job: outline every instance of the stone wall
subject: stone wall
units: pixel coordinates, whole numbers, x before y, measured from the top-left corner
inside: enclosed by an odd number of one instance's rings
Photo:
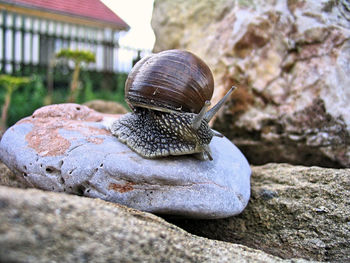
[[[348,62],[350,58],[350,16],[348,1],[319,0],[297,1],[288,0],[268,1],[253,0],[249,1],[218,0],[198,1],[194,0],[184,1],[155,1],[152,24],[156,37],[154,52],[176,48],[189,50],[201,57],[212,69],[216,85],[212,102],[216,103],[233,84],[239,87],[232,98],[213,123],[214,127],[231,139],[244,153],[252,164],[261,164],[269,162],[282,162],[329,167],[350,167],[350,67]]]

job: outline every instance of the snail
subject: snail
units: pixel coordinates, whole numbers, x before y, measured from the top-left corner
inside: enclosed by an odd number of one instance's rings
[[[129,74],[125,84],[125,100],[133,111],[126,114],[112,124],[109,131],[121,141],[144,158],[155,158],[172,155],[196,154],[202,160],[212,160],[209,144],[213,136],[224,137],[209,127],[208,123],[224,103],[235,88],[234,86],[214,107],[207,111],[213,93],[214,85],[213,76],[208,66],[198,57],[191,52],[180,50],[168,50],[145,57],[137,63]]]

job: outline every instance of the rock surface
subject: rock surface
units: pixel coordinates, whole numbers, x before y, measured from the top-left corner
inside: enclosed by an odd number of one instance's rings
[[[232,97],[232,102],[227,104],[214,123],[214,127],[222,132],[236,144],[253,164],[261,164],[269,162],[281,162],[328,167],[350,167],[350,66],[350,9],[348,0],[267,1],[255,0],[250,1],[218,0],[199,1],[193,0],[185,1],[155,0],[152,22],[156,37],[154,51],[176,48],[191,50],[209,64],[214,74],[216,86],[212,106],[216,103],[231,86],[236,84],[239,88]]]
[[[102,113],[113,114],[124,114],[128,112],[128,111],[124,106],[117,102],[112,101],[98,100],[90,100],[92,101],[85,102],[84,105],[94,110]]]
[[[9,186],[9,187],[24,188],[22,189],[28,188],[27,184],[22,181],[19,181],[13,172],[11,172],[7,166],[1,162],[0,163],[0,185]]]
[[[200,161],[191,156],[183,156],[158,159],[144,159],[116,139],[105,127],[106,116],[84,106],[73,104],[61,104],[44,107],[35,111],[33,115],[22,120],[7,130],[0,143],[0,158],[14,173],[19,182],[28,186],[51,191],[71,193],[91,197],[95,197],[122,204],[145,211],[198,218],[220,218],[235,215],[241,212],[248,202],[250,194],[250,168],[245,158],[237,148],[226,138],[214,138],[210,145],[214,161]]]
[[[270,165],[252,167],[252,194],[249,204],[242,214],[226,219],[193,221],[189,220],[177,221],[171,221],[191,233],[213,239],[242,244],[251,247],[261,249],[268,253],[285,258],[298,257],[330,262],[350,262],[350,169],[331,169],[315,167],[306,167],[283,164],[268,164]]]
[[[153,215],[101,200],[41,191],[32,189],[24,190],[0,186],[0,262],[7,262],[146,262],[290,262],[244,246],[206,239],[192,235],[176,227]],[[305,261],[296,259],[291,262],[303,262]]]

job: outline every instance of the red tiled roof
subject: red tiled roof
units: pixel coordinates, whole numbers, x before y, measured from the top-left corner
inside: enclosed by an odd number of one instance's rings
[[[128,29],[129,27],[126,23],[111,10],[99,0],[12,0],[4,2],[10,2],[11,4],[23,6],[30,8],[34,8],[66,14],[76,16],[88,18],[117,25],[124,29]]]

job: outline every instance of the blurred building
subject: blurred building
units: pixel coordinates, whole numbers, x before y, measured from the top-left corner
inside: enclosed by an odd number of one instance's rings
[[[54,0],[50,1],[44,0],[0,0],[0,69],[2,73],[11,73],[20,71],[25,68],[38,66],[47,67],[55,54],[60,48],[83,49],[93,51],[96,55],[97,60],[95,64],[88,66],[90,70],[102,72],[115,72],[126,71],[123,67],[122,62],[118,57],[120,50],[118,43],[119,38],[123,31],[127,31],[129,27],[125,22],[99,0]],[[131,59],[130,64],[132,64],[132,58],[137,56],[138,50],[129,50],[126,52],[134,52],[135,56],[131,54]]]

